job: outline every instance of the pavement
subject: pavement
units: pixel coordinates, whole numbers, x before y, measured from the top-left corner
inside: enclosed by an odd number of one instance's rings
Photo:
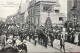
[[[28,52],[37,53],[41,53],[39,52],[44,53],[48,53],[57,52],[61,52],[62,53],[60,50],[60,40],[55,39],[53,43],[53,49],[50,45],[49,43],[47,47],[48,48],[46,48],[38,43],[37,44],[35,47],[34,42],[32,39],[30,43],[27,39],[26,43],[28,51]],[[80,52],[80,46],[77,46],[77,45],[66,42],[65,43],[65,52]],[[2,48],[0,45],[0,50]],[[62,49],[62,51],[63,51],[63,50]]]
[[[28,47],[28,52],[40,52],[38,53],[43,52],[51,52],[49,53],[56,52],[61,52],[60,49],[60,40],[55,39],[53,43],[54,47],[53,48],[48,45],[48,47],[46,48],[38,43],[37,44],[35,47],[34,42],[32,39],[31,42],[27,41],[26,40],[27,49]],[[77,45],[66,42],[65,43],[65,52],[80,52],[80,46],[77,46]],[[62,49],[62,51],[63,51],[63,50]]]
[[[80,52],[80,46],[77,46],[77,45],[66,42],[65,43],[65,51],[68,52]],[[54,44],[56,47],[57,48],[61,47],[60,46],[60,40],[57,40],[57,38],[54,42]]]

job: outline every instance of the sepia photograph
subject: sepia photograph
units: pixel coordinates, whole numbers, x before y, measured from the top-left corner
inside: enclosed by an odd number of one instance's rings
[[[65,53],[63,52],[69,53],[76,52],[80,52],[80,23],[79,19],[80,15],[80,0],[0,0],[0,53],[57,53],[55,52],[60,53]]]

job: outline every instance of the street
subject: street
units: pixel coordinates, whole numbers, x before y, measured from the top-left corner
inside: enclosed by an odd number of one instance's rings
[[[1,4],[5,4],[1,1],[0,0],[1,6],[0,4],[1,8],[2,9],[0,9],[2,13],[1,12],[0,19],[0,52],[29,52],[27,53],[31,52],[38,53],[36,52],[42,53],[46,53],[61,52],[61,53],[64,52],[80,52],[80,21],[79,20],[80,16],[80,12],[79,14],[80,10],[79,5],[80,5],[80,1],[76,0],[69,0],[71,1],[66,0],[62,2],[62,0],[26,0],[24,1],[20,0],[20,2],[18,1],[14,2],[16,1],[6,1],[6,3],[5,3],[7,6]],[[11,4],[13,4],[17,5],[18,4],[17,8],[14,8],[16,7]],[[5,10],[5,7],[9,7],[7,8]],[[18,2],[20,3],[15,3]],[[5,12],[2,12],[3,11]]]
[[[28,50],[28,52],[62,52],[60,51],[60,47],[59,43],[60,45],[59,40],[56,40],[55,38],[54,44],[53,42],[54,46],[53,48],[48,45],[48,47],[46,48],[43,46],[37,43],[36,47],[34,44],[34,41],[32,39],[31,42],[27,41],[26,42]],[[80,52],[80,47],[70,43],[67,43],[66,41],[65,46],[65,51],[68,52]],[[77,48],[77,49],[76,50],[76,48]]]

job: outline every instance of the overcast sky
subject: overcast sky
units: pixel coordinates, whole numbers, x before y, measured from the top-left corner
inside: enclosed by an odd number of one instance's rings
[[[21,0],[0,0],[0,18],[5,19],[7,18],[7,16],[15,14],[19,8],[19,7]],[[60,8],[62,13],[65,13],[66,16],[67,12],[67,0],[59,0],[59,2],[61,6],[61,8]],[[27,1],[26,0],[22,0],[22,5],[25,5],[23,4]]]

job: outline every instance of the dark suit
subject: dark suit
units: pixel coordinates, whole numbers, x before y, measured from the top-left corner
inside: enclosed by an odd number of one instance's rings
[[[27,46],[24,44],[20,44],[22,45],[18,45],[18,49],[21,50],[21,49],[26,51],[27,53]]]
[[[79,47],[80,45],[80,33],[78,37],[79,41]]]
[[[53,47],[54,36],[52,32],[50,35],[49,33],[49,35],[51,42],[51,46]]]
[[[63,46],[64,53],[65,51],[65,41],[62,37],[62,39],[60,39],[60,44],[61,48],[60,46],[60,52]]]

